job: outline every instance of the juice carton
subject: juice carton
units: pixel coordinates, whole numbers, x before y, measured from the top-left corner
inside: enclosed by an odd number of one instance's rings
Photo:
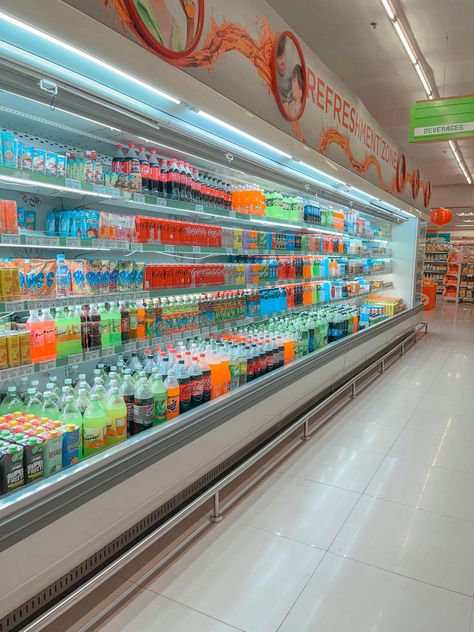
[[[101,260],[101,276],[100,289],[100,293],[105,294],[109,292],[110,276],[110,268],[108,260]]]
[[[118,291],[118,282],[119,266],[119,262],[115,261],[109,261],[109,286],[107,292],[112,293]]]
[[[80,260],[68,260],[68,264],[71,277],[71,288],[72,294],[76,296],[82,296],[85,292],[84,261]]]
[[[67,159],[65,155],[58,155],[57,158],[57,176],[65,178],[66,176],[67,163]]]
[[[87,209],[85,209],[80,212],[80,220],[79,224],[80,236],[83,239],[97,239],[99,236],[99,212]]]
[[[34,435],[30,436],[26,436],[18,441],[18,445],[23,446],[23,461],[25,477],[25,483],[31,483],[43,477],[44,473],[43,443],[41,439]]]
[[[56,152],[51,151],[47,151],[46,156],[45,170],[47,175],[57,176],[58,162],[58,156]]]
[[[18,234],[18,220],[17,205],[15,201],[9,200],[4,200],[3,203],[4,229],[6,233],[11,234]]]
[[[33,170],[34,152],[34,147],[30,146],[26,146],[22,145],[21,164],[21,168],[24,170],[29,170],[29,171]]]
[[[3,162],[3,166],[6,167],[17,168],[17,161],[15,153],[15,138],[13,133],[7,131],[1,133],[2,148]]]
[[[133,261],[120,261],[118,271],[118,287],[119,291],[124,292],[128,292],[133,291],[133,285],[134,263]]]
[[[24,463],[23,453],[25,448],[14,443],[7,443],[2,441],[0,444],[0,485],[1,493],[7,493],[24,485],[25,480]]]
[[[26,210],[22,207],[17,210],[18,223],[18,227],[22,229],[29,230],[36,230],[36,211],[32,210]]]
[[[72,424],[62,425],[63,436],[62,451],[62,467],[64,468],[79,462],[80,438],[80,429],[78,425]]]
[[[134,262],[135,273],[133,281],[133,291],[142,291],[144,286],[145,263],[141,262]]]
[[[15,367],[20,365],[20,341],[18,332],[10,332],[6,338],[7,352],[8,365],[10,368]]]
[[[44,174],[46,169],[46,150],[35,148],[34,151],[33,167],[33,171]]]
[[[102,269],[102,262],[99,260],[94,260],[92,261],[87,261],[87,268],[85,272],[85,290],[87,295],[99,294],[100,292]]]
[[[7,333],[2,331],[0,334],[0,369],[8,368],[7,341],[6,343]]]
[[[21,169],[22,159],[22,144],[19,140],[18,142],[15,138],[14,145],[15,158],[16,168]]]
[[[60,429],[51,429],[43,428],[43,432],[37,436],[43,441],[43,444],[44,475],[48,476],[60,471],[62,468],[62,452],[63,434]]]
[[[19,334],[20,358],[21,365],[29,364],[32,362],[31,353],[31,335],[29,331],[20,331]]]
[[[0,268],[0,296],[1,300],[8,301],[15,300],[20,297],[20,272],[18,268]]]

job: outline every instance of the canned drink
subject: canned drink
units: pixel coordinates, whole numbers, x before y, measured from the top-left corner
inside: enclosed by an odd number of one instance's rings
[[[11,332],[6,338],[8,367],[15,367],[20,365],[20,356],[19,335],[15,332]]]
[[[62,440],[63,442],[62,433],[58,430],[49,430],[37,436],[43,441],[43,444],[44,475],[48,476],[58,472],[62,469]]]
[[[16,489],[24,485],[25,479],[23,454],[24,450],[22,446],[11,443],[12,444],[2,443],[0,449],[0,487],[2,493],[7,493]]]
[[[79,456],[80,446],[80,427],[74,424],[68,424],[62,427],[63,433],[63,441],[62,464],[63,468],[64,468],[79,462],[80,458]]]
[[[31,337],[29,332],[20,332],[19,335],[20,359],[22,365],[30,364],[32,362],[31,355]]]

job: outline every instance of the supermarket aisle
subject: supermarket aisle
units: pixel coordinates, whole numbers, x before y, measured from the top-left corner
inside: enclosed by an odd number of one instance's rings
[[[474,308],[444,304],[438,313],[427,316],[432,322],[430,335],[330,423],[323,434],[308,443],[185,554],[102,627],[103,631],[229,632],[237,630],[248,632],[364,632],[371,631],[394,632],[474,632],[472,617],[474,581],[474,431],[472,375],[474,371]]]

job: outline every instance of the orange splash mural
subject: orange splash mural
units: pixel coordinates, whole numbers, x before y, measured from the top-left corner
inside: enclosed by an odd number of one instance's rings
[[[272,94],[271,56],[277,36],[272,30],[267,20],[261,19],[256,22],[259,35],[257,39],[253,38],[247,28],[237,23],[225,20],[218,24],[212,15],[208,32],[200,49],[184,56],[167,60],[180,68],[204,68],[211,69],[218,59],[228,52],[238,52],[250,61],[261,78],[267,90]],[[367,154],[360,161],[353,155],[350,136],[343,133],[337,128],[332,127],[321,130],[319,145],[313,148],[320,153],[326,155],[331,145],[337,145],[342,149],[352,169],[361,176],[374,167],[378,183],[383,190],[392,193],[397,193],[397,176],[396,172],[390,184],[385,182],[379,160],[373,153]],[[123,0],[101,0],[109,10],[112,4],[116,9],[122,22],[122,30],[125,34],[129,28],[145,47],[151,50],[137,31]],[[428,206],[431,195],[430,181],[421,180],[419,184],[423,194],[425,206]],[[305,136],[298,121],[293,121],[291,125],[295,136],[298,140],[308,146]],[[407,174],[403,189],[417,178],[414,172]]]

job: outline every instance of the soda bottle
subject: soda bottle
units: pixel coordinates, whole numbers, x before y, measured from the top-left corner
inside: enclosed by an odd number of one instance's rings
[[[192,358],[192,363],[189,370],[189,374],[191,381],[191,406],[195,407],[199,405],[203,402],[204,390],[204,380],[203,373],[199,365],[197,355]]]
[[[202,372],[203,378],[203,402],[210,401],[211,397],[212,386],[211,377],[211,370],[207,362],[205,353],[200,353],[199,358],[199,366]]]
[[[87,315],[88,341],[88,349],[95,349],[100,348],[101,344],[101,317],[99,313],[95,304],[91,304],[90,309]]]
[[[22,410],[23,406],[23,401],[19,395],[17,394],[17,390],[15,386],[9,386],[6,394],[0,406],[0,414],[3,415],[14,412]]]
[[[162,196],[163,193],[161,177],[159,161],[156,155],[156,150],[151,148],[149,160],[150,170],[150,191],[157,195]]]
[[[104,348],[111,346],[110,331],[111,327],[111,323],[110,314],[103,302],[98,305],[98,312],[100,316],[100,334],[101,346]]]
[[[57,376],[53,375],[54,376],[50,376],[49,380],[50,384],[46,386],[50,386],[46,390],[51,390],[54,396],[56,402],[57,401],[58,401],[61,394],[61,389],[58,384],[58,380]]]
[[[153,394],[153,404],[154,408],[153,421],[154,426],[167,420],[167,389],[158,370],[155,366],[156,372],[152,381],[151,390]]]
[[[84,456],[86,457],[94,455],[104,449],[107,423],[107,417],[105,412],[99,401],[98,394],[92,394],[90,403],[84,412],[83,421],[83,440]]]
[[[147,383],[146,377],[144,375],[140,380],[134,396],[134,407],[133,434],[137,434],[150,428],[153,424],[154,408],[154,403],[153,394]]]
[[[75,390],[77,394],[81,388],[85,390],[89,394],[91,390],[91,386],[87,383],[86,379],[86,375],[84,373],[80,373],[82,374],[79,374],[77,383],[74,390]]]
[[[58,401],[58,408],[62,411],[66,405],[67,397],[73,394],[72,381],[69,377],[64,380],[64,386],[62,387],[62,391],[61,396]]]
[[[66,398],[66,402],[61,414],[60,419],[65,424],[73,424],[78,426],[80,430],[80,436],[79,457],[82,458],[83,456],[83,417],[81,412],[76,402],[75,404],[73,395],[68,395]]]
[[[104,408],[107,400],[107,393],[103,383],[102,378],[98,377],[94,377],[94,385],[91,391],[91,398],[94,393],[98,396],[99,402]]]
[[[109,315],[110,331],[109,333],[111,346],[119,346],[121,343],[121,314],[119,305],[116,303],[110,303],[109,311]]]
[[[191,379],[189,374],[185,367],[184,360],[180,359],[176,375],[179,387],[179,395],[180,405],[179,410],[180,414],[181,414],[189,410],[191,406]]]
[[[123,166],[124,157],[123,144],[117,144],[115,154],[112,160],[112,173],[122,173],[124,169]],[[121,182],[119,178],[117,178],[117,182]]]
[[[121,387],[121,391],[127,410],[127,431],[129,437],[133,434],[134,408],[134,404],[135,392],[136,388],[134,383],[132,377],[130,369],[125,369],[124,375],[124,379]]]
[[[238,348],[234,345],[231,350],[230,355],[230,361],[229,365],[230,375],[230,390],[233,390],[239,386],[240,382],[240,361],[237,349]]]
[[[161,185],[160,183],[161,191],[160,195],[165,198],[171,197],[170,192],[171,188],[170,177],[170,168],[167,160],[162,160],[160,167],[160,177]]]
[[[51,360],[56,358],[56,327],[49,308],[42,309],[41,321],[43,325],[44,335],[44,344],[42,352],[42,360]]]
[[[60,415],[60,411],[54,399],[52,391],[47,390],[44,395],[43,403],[41,409],[41,416],[46,417],[52,420],[59,420]]]
[[[165,386],[167,390],[167,418],[168,420],[172,419],[176,417],[180,414],[180,387],[176,378],[171,372],[165,380]]]
[[[245,346],[243,343],[238,346],[238,357],[240,365],[239,372],[239,386],[244,385],[247,381],[247,355],[245,350]]]
[[[129,360],[128,366],[128,370],[129,368],[132,374],[133,374],[137,372],[140,372],[143,368],[141,363],[136,352],[132,352],[130,362]]]
[[[85,388],[80,388],[75,403],[82,415],[90,404],[91,400],[89,392]]]
[[[107,418],[106,433],[105,441],[107,446],[111,446],[124,440],[127,438],[127,407],[122,396],[117,387],[112,387],[108,398],[105,404],[105,410]]]
[[[27,388],[27,395],[24,407],[27,413],[36,415],[40,415],[41,411],[42,402],[40,398],[37,393],[35,388]]]
[[[181,190],[180,177],[180,172],[177,160],[176,158],[171,158],[171,163],[169,167],[167,187],[167,197],[175,199],[179,199]]]
[[[129,311],[129,340],[136,340],[138,337],[138,313],[136,304],[132,303],[129,304],[128,313]]]
[[[139,168],[141,176],[141,185],[143,193],[149,193],[152,189],[152,182],[150,161],[148,159],[145,152],[145,147],[141,146],[139,149],[138,159],[139,161]]]
[[[26,329],[30,332],[31,358],[33,363],[41,361],[43,352],[44,342],[44,327],[38,314],[38,310],[30,310],[29,317],[26,323]]]
[[[87,318],[81,306],[77,305],[76,308],[76,317],[80,319],[81,342],[81,346],[83,351],[87,350],[88,346],[88,331]]]

